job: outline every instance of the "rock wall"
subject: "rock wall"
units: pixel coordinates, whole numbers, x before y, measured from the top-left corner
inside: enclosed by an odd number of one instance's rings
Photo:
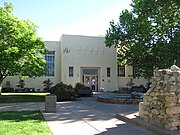
[[[153,77],[151,80],[152,83],[150,89],[144,94],[143,103],[143,111],[141,110],[139,111],[143,112],[143,113],[142,117],[146,120],[154,124],[159,125],[169,130],[180,130],[180,70],[177,66],[173,65],[171,69],[167,69],[159,70],[155,72]]]

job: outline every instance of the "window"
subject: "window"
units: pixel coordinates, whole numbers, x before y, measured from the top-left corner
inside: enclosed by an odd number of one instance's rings
[[[108,66],[107,71],[107,77],[110,77],[110,68]]]
[[[46,76],[54,76],[55,61],[55,51],[49,51],[46,55],[45,53],[46,67],[47,69]]]
[[[73,67],[69,67],[69,77],[73,77]]]
[[[118,65],[117,68],[117,76],[120,77],[125,77],[125,66]]]

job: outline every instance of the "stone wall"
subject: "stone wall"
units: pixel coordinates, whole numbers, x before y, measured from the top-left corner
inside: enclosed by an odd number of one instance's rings
[[[180,68],[174,65],[170,68],[172,69],[167,69],[159,70],[155,72],[153,77],[151,80],[152,83],[150,89],[144,95],[143,104],[143,108],[142,106],[140,112],[144,114],[139,117],[143,117],[145,120],[157,125],[159,125],[169,130],[180,130]]]

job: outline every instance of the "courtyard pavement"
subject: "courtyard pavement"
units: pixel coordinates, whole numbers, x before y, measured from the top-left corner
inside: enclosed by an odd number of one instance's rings
[[[96,100],[96,95],[93,97],[89,97],[81,98],[81,100],[72,102],[57,102],[57,106],[56,113],[45,113],[45,107],[44,103],[16,103],[4,104],[0,104],[0,111],[11,111],[40,110],[42,113],[47,123],[50,128],[53,135],[140,135],[138,134],[145,135],[156,135],[158,134],[152,132],[152,131],[146,129],[139,126],[137,126],[127,122],[124,122],[115,118],[116,114],[121,114],[126,115],[134,113],[138,111],[138,106],[136,105],[126,105],[110,104],[98,102]]]

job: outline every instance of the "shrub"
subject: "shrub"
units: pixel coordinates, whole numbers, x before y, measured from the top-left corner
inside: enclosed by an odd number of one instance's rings
[[[75,91],[82,89],[84,89],[84,85],[80,83],[76,83],[75,87],[74,88]]]
[[[45,91],[49,92],[52,84],[53,84],[49,78],[48,79],[43,81],[44,87],[45,87],[44,90]]]
[[[14,88],[2,88],[2,92],[6,93],[4,92],[10,92],[10,93],[14,92]]]
[[[50,92],[51,94],[55,94],[57,97],[57,101],[70,101],[75,100],[76,96],[75,90],[73,89],[72,85],[63,84],[62,82],[55,85],[56,86],[51,87]]]
[[[76,83],[75,87],[74,88],[75,91],[78,96],[92,96],[93,95],[92,90],[89,89],[91,88],[80,83]]]
[[[77,82],[74,88],[75,91],[83,89],[88,89],[89,91],[90,87],[88,86],[86,86],[78,82],[78,84]]]
[[[18,83],[17,87],[20,88],[24,88],[25,84],[25,81],[21,79]]]
[[[138,86],[133,86],[130,90],[130,92],[137,92],[146,93],[147,91],[147,89],[142,85]]]

